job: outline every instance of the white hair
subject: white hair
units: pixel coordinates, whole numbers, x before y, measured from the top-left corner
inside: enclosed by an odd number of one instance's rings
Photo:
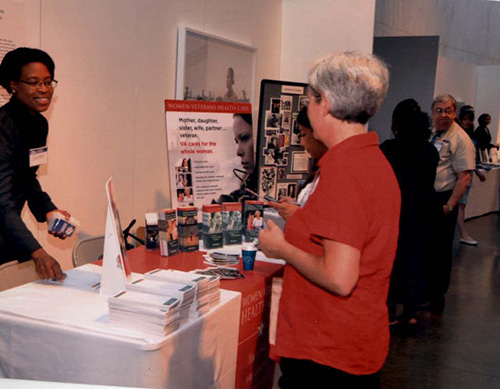
[[[336,118],[351,123],[358,123],[365,124],[379,109],[387,93],[389,82],[389,72],[385,63],[374,55],[354,52],[334,52],[317,60],[310,69],[309,76],[309,85],[315,98],[319,103],[322,95],[330,102],[330,114]]]

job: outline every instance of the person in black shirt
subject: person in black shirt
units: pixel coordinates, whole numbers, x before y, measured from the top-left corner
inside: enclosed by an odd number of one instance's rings
[[[422,111],[418,103],[413,99],[408,99],[400,102],[394,109],[392,119],[392,131],[395,135],[395,139],[385,141],[381,144],[380,148],[392,166],[398,181],[402,198],[397,251],[392,273],[388,299],[389,318],[391,324],[401,323],[405,325],[416,323],[417,311],[423,311],[429,300],[426,260],[432,247],[432,237],[430,233],[436,210],[436,196],[434,186],[439,155],[435,147],[428,142],[430,122],[429,116]],[[404,312],[400,318],[396,318],[396,307],[398,303],[404,303]]]
[[[37,178],[37,171],[40,164],[45,162],[42,154],[46,153],[46,140],[48,132],[48,121],[40,114],[49,108],[55,87],[57,82],[54,77],[55,64],[48,54],[40,50],[22,47],[7,53],[0,64],[0,85],[12,96],[9,102],[0,108],[0,263],[16,260],[20,262],[34,260],[37,274],[44,279],[63,280],[65,276],[58,262],[43,249],[21,219],[21,212],[26,202],[38,222],[46,222],[55,210],[69,219],[69,212],[57,209],[47,193],[43,191]],[[64,240],[65,235],[58,233],[53,234]]]
[[[473,134],[473,138],[477,141],[477,147],[482,150],[488,150],[491,148],[495,148],[499,149],[499,145],[491,143],[492,138],[488,126],[491,121],[491,116],[486,113],[480,115],[478,119],[479,126],[476,129]]]

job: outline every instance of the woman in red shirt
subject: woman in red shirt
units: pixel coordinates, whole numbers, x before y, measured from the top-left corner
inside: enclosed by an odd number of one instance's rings
[[[260,232],[259,239],[262,250],[269,257],[283,259],[287,262],[279,311],[276,345],[271,348],[271,356],[281,360],[282,376],[279,383],[282,388],[311,387],[376,387],[380,385],[379,372],[387,356],[389,340],[388,319],[386,301],[391,271],[397,245],[400,199],[398,184],[390,165],[379,149],[377,134],[367,132],[367,121],[378,110],[387,92],[389,75],[386,66],[374,56],[349,52],[331,54],[317,61],[310,71],[308,116],[316,138],[322,141],[329,149],[319,162],[320,178],[318,185],[306,204],[289,218],[284,233],[270,220],[267,229]]]

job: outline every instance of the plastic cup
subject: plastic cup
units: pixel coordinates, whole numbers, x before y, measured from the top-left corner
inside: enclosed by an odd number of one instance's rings
[[[243,269],[246,270],[253,270],[254,268],[255,261],[256,255],[257,250],[255,246],[251,245],[247,245],[242,248]]]

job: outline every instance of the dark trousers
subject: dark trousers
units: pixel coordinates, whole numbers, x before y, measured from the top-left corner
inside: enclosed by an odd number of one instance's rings
[[[446,216],[442,208],[447,202],[453,191],[447,191],[445,192],[437,192],[437,207],[433,232],[433,243],[429,257],[428,267],[429,281],[429,288],[431,305],[434,305],[438,311],[444,309],[444,297],[449,287],[453,259],[452,255],[453,243],[455,232],[458,210],[458,205]]]
[[[283,389],[306,389],[313,388],[317,389],[326,388],[363,388],[376,389],[380,388],[380,372],[369,375],[353,375],[331,367],[323,365],[307,360],[302,360],[287,358],[281,358],[280,366],[282,374],[279,380],[279,386]]]

